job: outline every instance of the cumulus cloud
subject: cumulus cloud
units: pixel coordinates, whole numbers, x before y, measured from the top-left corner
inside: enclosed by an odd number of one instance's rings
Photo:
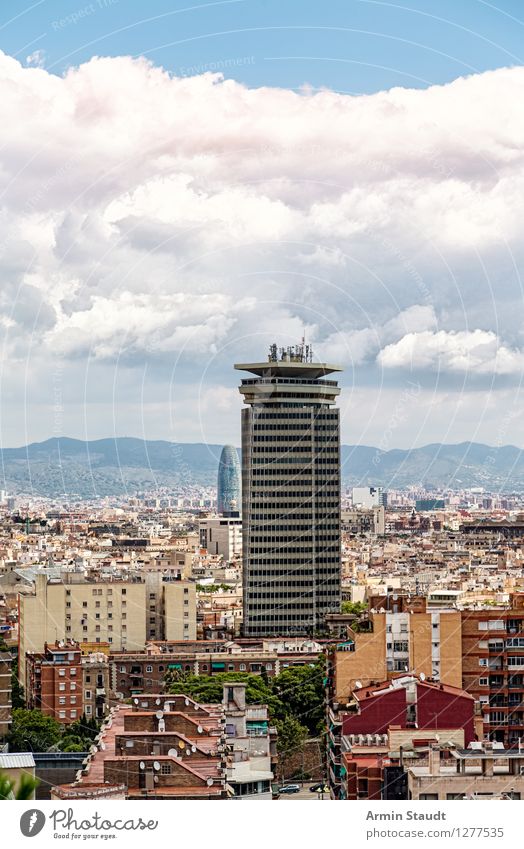
[[[477,374],[496,375],[521,375],[524,367],[524,351],[517,349],[511,349],[502,344],[494,332],[478,330],[470,331],[448,332],[444,331],[432,332],[408,333],[399,340],[380,351],[377,358],[379,363],[385,368],[411,368],[440,370],[454,372],[473,372]]]
[[[215,72],[177,79],[142,58],[95,58],[60,77],[46,72],[38,55],[26,66],[0,53],[0,93],[3,115],[0,137],[1,222],[0,317],[6,368],[26,363],[38,374],[59,358],[65,383],[69,363],[77,381],[79,362],[100,362],[111,382],[115,365],[138,368],[148,361],[152,380],[176,363],[190,362],[195,383],[208,378],[211,359],[216,386],[234,382],[231,361],[262,357],[269,341],[288,344],[298,341],[304,328],[320,355],[355,367],[355,381],[397,380],[396,371],[418,366],[434,372],[496,374],[519,380],[522,367],[522,294],[518,268],[522,256],[524,209],[524,117],[515,106],[524,96],[524,68],[515,67],[472,76],[423,90],[395,89],[368,96],[246,87]]]

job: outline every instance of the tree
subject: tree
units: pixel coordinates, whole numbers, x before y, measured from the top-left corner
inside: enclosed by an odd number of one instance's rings
[[[288,715],[282,720],[276,720],[275,725],[278,734],[277,743],[277,749],[280,759],[280,768],[282,776],[285,776],[290,759],[298,752],[302,750],[308,734],[308,729],[298,721],[295,717]]]
[[[59,743],[62,735],[61,727],[55,719],[42,713],[38,710],[27,710],[17,707],[13,712],[11,729],[7,739],[11,751],[16,752],[26,751],[45,752]]]
[[[359,616],[368,609],[367,603],[361,602],[344,601],[341,605],[341,612],[344,614],[352,614],[357,617]]]
[[[21,775],[18,785],[4,773],[0,773],[0,800],[29,800],[34,798],[34,792],[39,783],[38,779],[25,773]]]
[[[277,676],[273,679],[272,686],[273,693],[285,708],[285,715],[290,715],[299,721],[311,734],[316,735],[324,729],[325,719],[325,710],[324,706],[325,694],[324,686],[325,668],[325,658],[321,655],[314,665],[306,665],[286,668]]]

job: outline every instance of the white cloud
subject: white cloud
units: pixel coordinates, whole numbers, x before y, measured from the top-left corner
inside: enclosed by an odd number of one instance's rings
[[[501,343],[495,333],[477,329],[473,331],[445,332],[447,331],[408,333],[398,341],[387,346],[378,354],[377,362],[385,368],[407,368],[424,369],[492,375],[522,375],[524,366],[524,351],[517,349],[510,349]]]
[[[263,88],[251,89],[213,73],[178,79],[140,58],[95,58],[59,77],[0,54],[1,160],[0,328],[5,336],[5,368],[19,370],[22,363],[39,375],[59,356],[64,379],[78,380],[78,361],[105,363],[109,383],[116,362],[167,370],[177,358],[190,361],[196,386],[212,359],[220,386],[235,381],[231,362],[262,356],[273,335],[281,345],[297,342],[305,325],[318,353],[347,365],[372,368],[376,379],[396,380],[393,369],[421,366],[429,370],[520,376],[522,292],[517,270],[522,259],[524,208],[524,114],[514,106],[524,97],[524,67],[479,74],[425,90],[396,89],[364,97]],[[97,403],[97,385],[85,403]]]

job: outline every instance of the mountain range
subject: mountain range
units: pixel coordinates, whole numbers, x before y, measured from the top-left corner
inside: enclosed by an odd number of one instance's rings
[[[122,437],[85,441],[62,437],[17,448],[1,448],[3,488],[10,492],[71,499],[90,499],[102,496],[117,496],[166,487],[178,493],[186,492],[195,487],[215,484],[221,445],[198,443],[177,443]],[[488,490],[507,492],[524,490],[524,451],[514,446],[491,447],[483,444],[467,442],[453,445],[437,443],[409,450],[395,449],[384,451],[370,446],[342,445],[342,485],[381,485],[387,488],[401,488],[413,486],[459,489],[470,487],[483,487]]]

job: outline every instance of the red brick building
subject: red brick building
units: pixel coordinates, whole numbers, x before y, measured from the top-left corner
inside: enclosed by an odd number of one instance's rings
[[[46,715],[51,716],[62,724],[70,724],[81,718],[83,710],[82,665],[82,653],[77,643],[58,642],[53,645],[45,644],[44,652],[38,653],[26,652],[26,678],[25,685],[27,705],[30,709],[38,709]]]

